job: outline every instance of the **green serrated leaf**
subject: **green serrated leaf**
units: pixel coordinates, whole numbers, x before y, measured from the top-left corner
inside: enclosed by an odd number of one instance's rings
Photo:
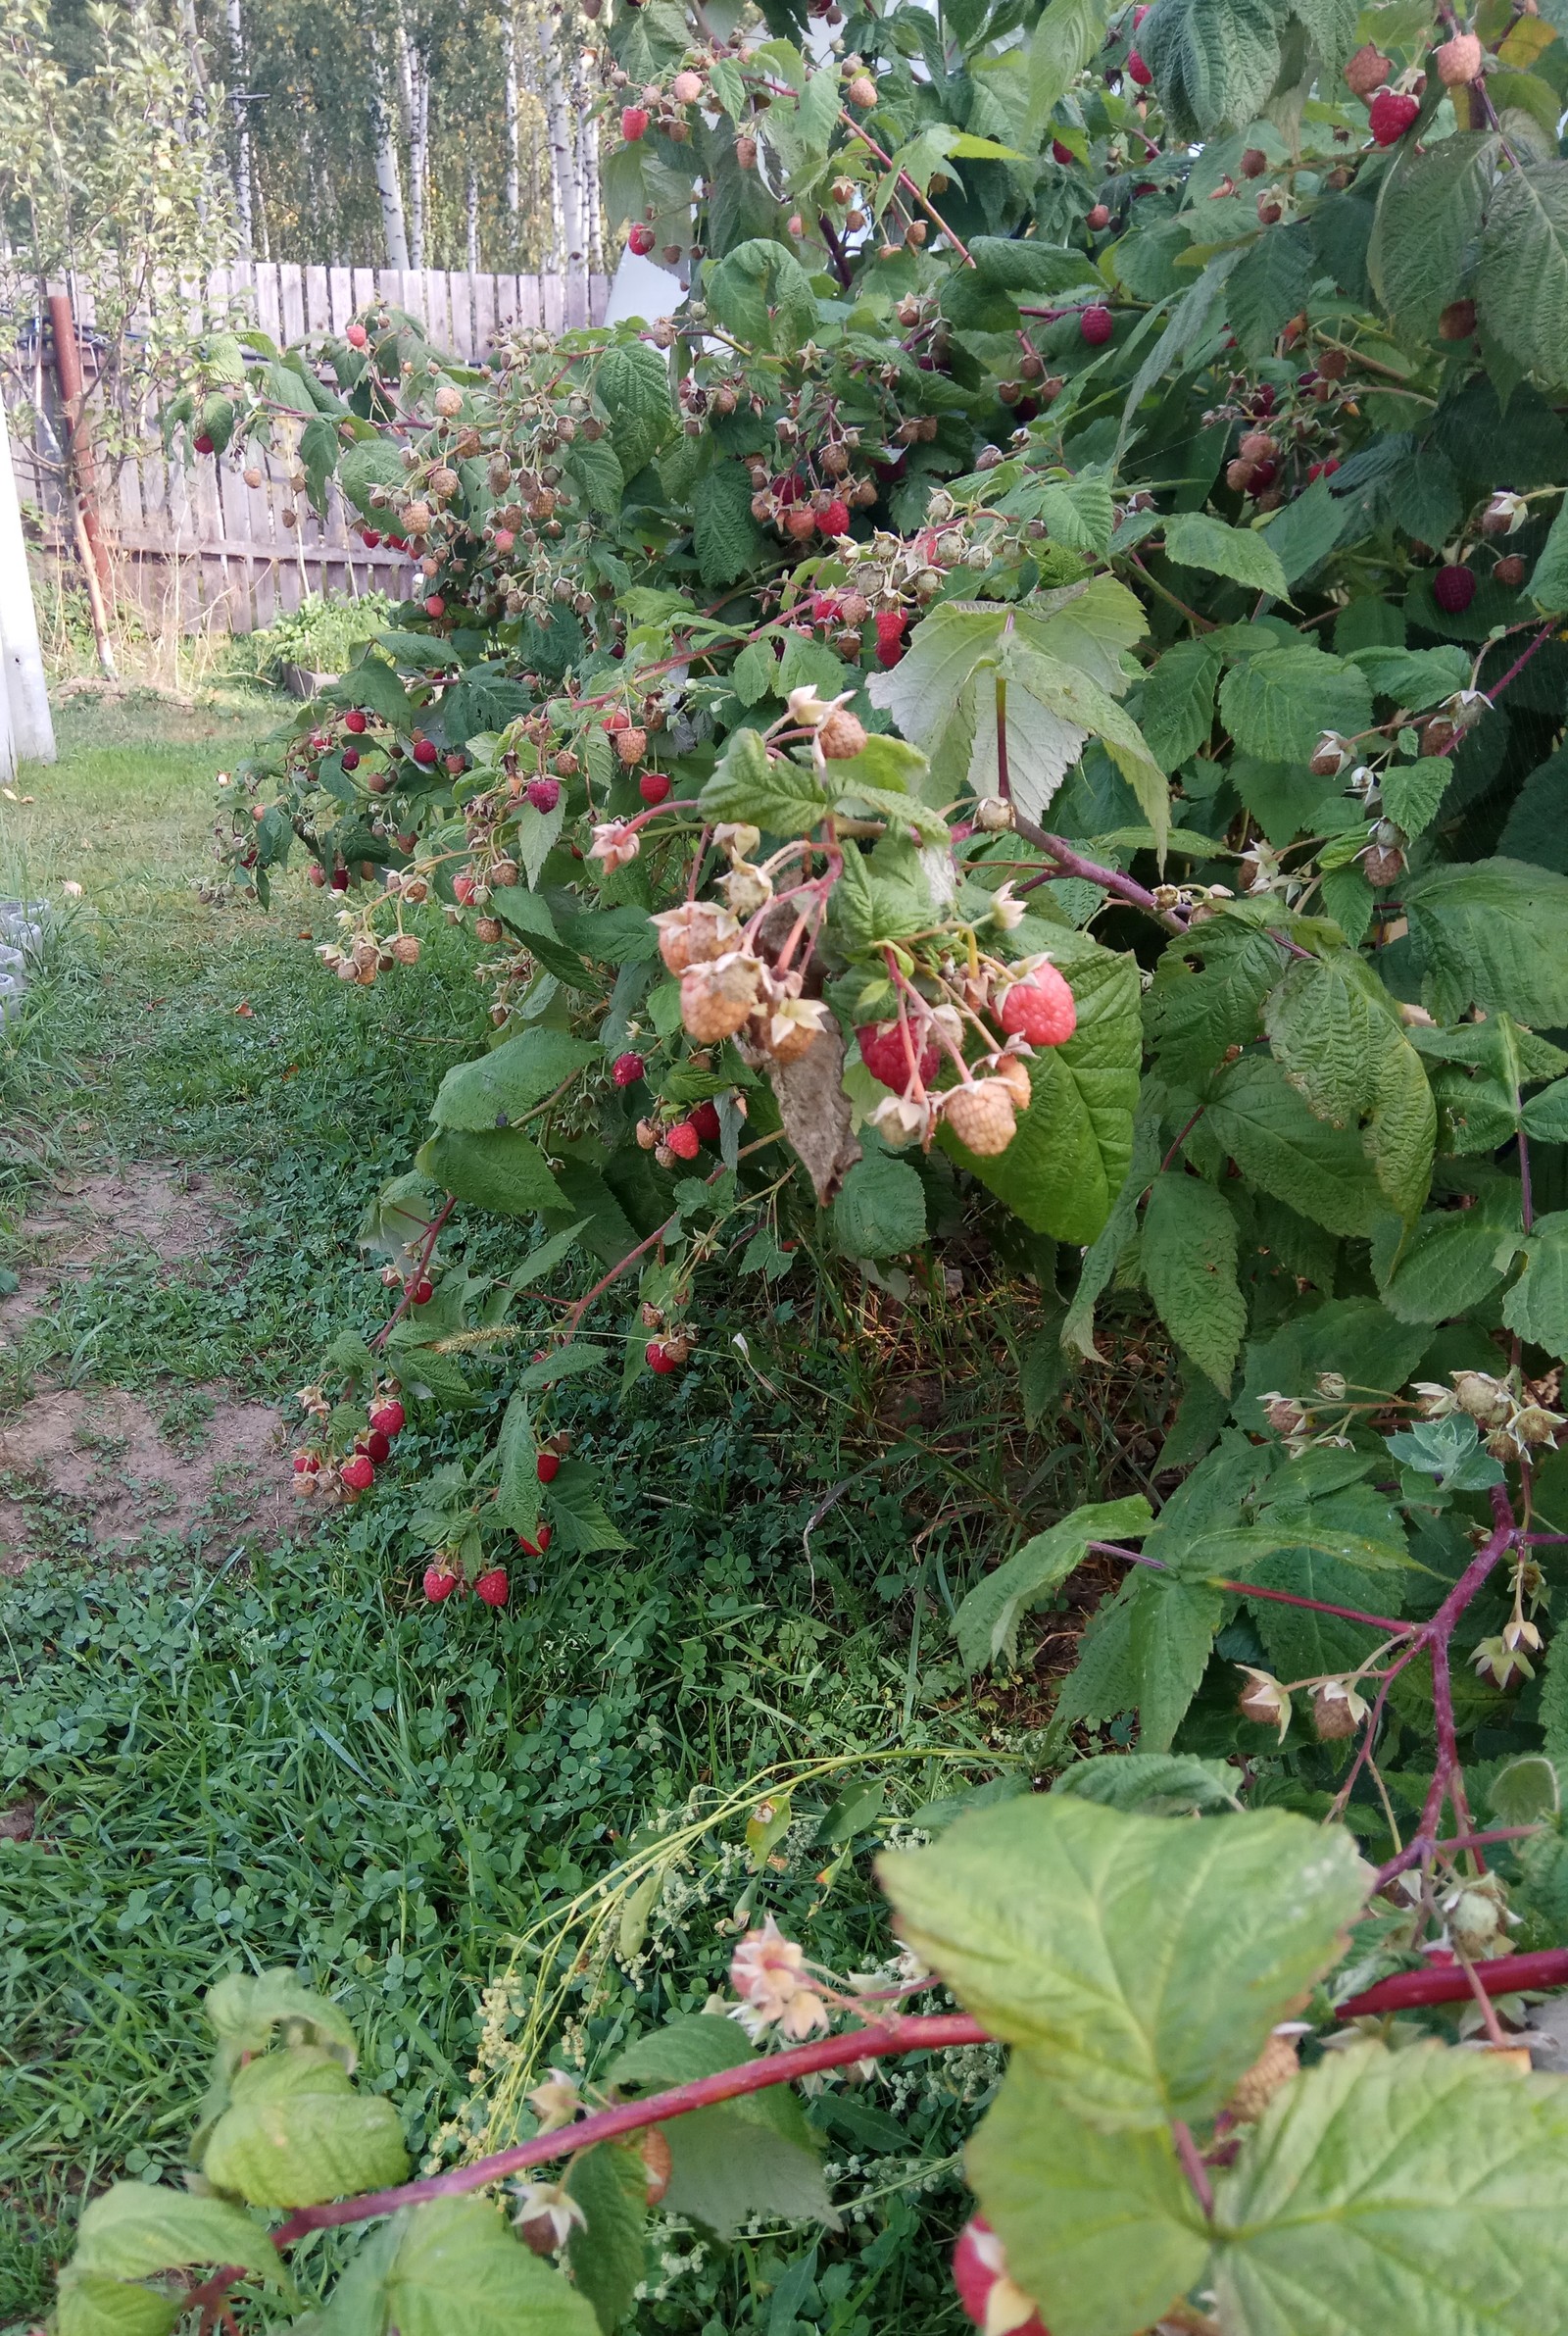
[[[713,590],[732,583],[755,563],[762,537],[751,511],[752,489],[748,474],[737,462],[714,463],[698,481],[692,497],[694,547],[704,584]]]
[[[1228,1392],[1246,1327],[1246,1308],[1237,1278],[1238,1237],[1235,1216],[1215,1187],[1177,1169],[1158,1176],[1152,1187],[1146,1209],[1141,1256],[1145,1280],[1163,1324],[1185,1353],[1222,1389]]]
[[[1034,1536],[964,1597],[954,1615],[953,1627],[965,1666],[972,1673],[1001,1658],[1015,1659],[1017,1628],[1022,1615],[1054,1592],[1083,1560],[1091,1540],[1142,1537],[1153,1519],[1143,1496],[1129,1496],[1117,1501],[1081,1507],[1044,1533]]]
[[[537,1443],[525,1396],[520,1391],[513,1393],[504,1416],[497,1442],[499,1480],[496,1510],[500,1521],[514,1531],[533,1536],[539,1518],[541,1495],[537,1465],[538,1459]]]
[[[1244,752],[1271,762],[1305,762],[1325,729],[1352,736],[1372,726],[1372,697],[1366,678],[1354,665],[1305,645],[1265,650],[1234,667],[1220,689],[1220,713],[1236,743]]]
[[[828,808],[827,798],[811,771],[784,755],[770,761],[759,734],[742,728],[732,734],[716,770],[703,788],[698,804],[706,820],[749,822],[781,838],[808,834],[819,825]]]
[[[851,1168],[832,1206],[834,1237],[845,1256],[875,1259],[904,1254],[923,1241],[926,1234],[925,1192],[919,1176],[910,1164],[882,1152],[872,1152]]]
[[[1478,308],[1483,325],[1498,346],[1548,388],[1556,388],[1568,378],[1568,163],[1553,160],[1508,171],[1497,181],[1487,208],[1476,273]]]
[[[505,1129],[553,1093],[572,1072],[602,1059],[599,1047],[551,1028],[534,1027],[509,1039],[475,1061],[455,1066],[445,1074],[430,1111],[439,1127],[478,1133]]]
[[[1070,2112],[1104,2133],[1147,2130],[1213,2114],[1286,2011],[1340,1955],[1345,1927],[1360,1910],[1369,1876],[1348,1835],[1273,1810],[1176,1826],[1051,1793],[960,1818],[932,1848],[882,1856],[876,1871],[894,1904],[901,1934],[995,2036],[1017,2047]]]
[[[393,2228],[401,2233],[383,2284],[385,2324],[403,2336],[599,2336],[599,2324],[589,2300],[511,2233],[503,2211],[487,2201],[460,2196],[435,2200],[399,2216]]]
[[[90,2202],[82,2212],[72,2261],[75,2271],[127,2279],[187,2267],[234,2264],[281,2287],[288,2283],[282,2263],[262,2226],[236,2205],[137,2182],[119,2182]]]
[[[340,2061],[313,2047],[269,2053],[237,2069],[230,2084],[230,2104],[210,2130],[202,2158],[202,2174],[219,2190],[234,2192],[254,2206],[293,2208],[394,2185],[408,2178],[410,2167],[396,2107],[383,2096],[358,2093]]]

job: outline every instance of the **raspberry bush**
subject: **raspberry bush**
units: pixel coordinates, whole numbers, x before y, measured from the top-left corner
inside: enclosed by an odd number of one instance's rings
[[[345,898],[327,957],[347,983],[395,980],[436,916],[471,931],[494,1044],[442,1081],[427,1141],[366,1228],[395,1297],[378,1338],[340,1337],[306,1396],[309,1497],[341,1501],[398,1463],[385,1410],[468,1404],[466,1356],[504,1357],[511,1396],[495,1453],[417,1488],[427,1596],[505,1600],[517,1564],[620,1546],[594,1472],[548,1426],[553,1388],[616,1357],[626,1384],[687,1365],[721,1272],[938,1258],[943,1238],[1039,1285],[1048,1331],[1022,1367],[1039,1412],[1131,1321],[1180,1355],[1183,1395],[1141,1490],[1042,1522],[956,1612],[969,1671],[1014,1663],[1029,1621],[1089,1555],[1120,1566],[1038,1749],[1058,1784],[883,1863],[902,1935],[959,2001],[940,2038],[1013,2048],[967,2162],[981,2211],[958,2266],[963,2303],[990,2333],[1550,2326],[1568,2295],[1564,2079],[1519,2068],[1525,1995],[1567,1972],[1560,1809],[1568,1690],[1551,1632],[1568,1493],[1558,1391],[1568,1332],[1568,860],[1558,804],[1568,666],[1568,165],[1558,152],[1568,55],[1550,14],[1287,0],[1074,0],[740,23],[652,0],[604,26],[609,207],[670,270],[669,315],[451,367],[398,315],[257,366],[173,418],[222,447],[280,432],[317,496],[334,473],[371,532],[406,540],[420,582],[396,623],[222,799],[220,853],[260,898],[291,853]],[[430,2264],[465,2264],[469,2328],[611,2328],[630,2311],[646,2205],[682,2159],[680,2115],[745,2095],[769,2137],[747,2211],[803,2212],[802,2128],[776,2081],[938,2041],[919,2016],[852,2017],[842,1987],[761,1933],[734,1983],[749,2027],[807,2041],[758,2062],[722,2019],[675,2022],[580,2075],[610,2120],[562,2139],[587,2096],[542,2105],[539,2136],[367,2206],[403,2169],[324,2011],[256,2002],[197,2154],[213,2197],[113,2209],[221,2234],[103,2244],[91,2211],[62,2328],[152,2325],[101,2284],[193,2261],[282,2273],[247,2206],[291,2211],[274,2241],[399,2208],[357,2258],[322,2326],[458,2327]],[[482,1278],[442,1252],[455,1212],[517,1222],[511,1269]],[[526,2251],[469,2192],[572,2152],[567,2174],[521,2195]],[[270,2099],[267,2150],[214,2149],[244,2094]],[[513,1352],[529,1292],[556,1302],[531,1360]],[[680,2212],[725,2219],[688,2163]]]

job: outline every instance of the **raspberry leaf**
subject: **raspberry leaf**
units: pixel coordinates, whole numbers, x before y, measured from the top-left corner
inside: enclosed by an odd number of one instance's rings
[[[1246,1308],[1237,1278],[1238,1233],[1235,1216],[1216,1187],[1178,1169],[1158,1176],[1149,1193],[1140,1254],[1146,1282],[1162,1321],[1183,1351],[1224,1391],[1229,1389],[1246,1326]]]
[[[1020,2048],[1068,2111],[1106,2133],[1146,2130],[1213,2113],[1287,2010],[1336,1959],[1370,1878],[1348,1835],[1273,1810],[1180,1825],[1109,1810],[1064,1795],[1032,1796],[958,1819],[931,1849],[882,1856],[877,1868],[906,1939],[994,2035]]]
[[[964,1597],[954,1615],[954,1633],[967,1669],[972,1673],[999,1659],[1015,1660],[1018,1623],[1023,1614],[1054,1591],[1082,1562],[1091,1540],[1140,1538],[1152,1523],[1152,1514],[1142,1495],[1081,1507],[1044,1533],[1034,1536]]]
[[[591,2303],[510,2232],[503,2212],[486,2201],[462,2196],[440,2199],[418,2207],[390,2227],[402,2234],[379,2283],[382,2317],[368,2316],[367,2325],[396,2327],[402,2336],[598,2336],[598,2323]],[[373,2314],[373,2287],[364,2300]]]

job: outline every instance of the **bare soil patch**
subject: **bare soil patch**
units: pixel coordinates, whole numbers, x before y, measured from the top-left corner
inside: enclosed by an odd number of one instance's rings
[[[151,1536],[232,1543],[253,1533],[274,1542],[291,1528],[290,1469],[278,1412],[214,1385],[169,1392],[43,1387],[0,1412],[0,1574],[18,1571],[38,1555],[125,1549]],[[23,1229],[32,1255],[14,1293],[0,1303],[0,1350],[14,1343],[71,1280],[151,1249],[166,1278],[205,1279],[220,1257],[229,1232],[220,1186],[167,1163],[133,1162],[61,1186]]]

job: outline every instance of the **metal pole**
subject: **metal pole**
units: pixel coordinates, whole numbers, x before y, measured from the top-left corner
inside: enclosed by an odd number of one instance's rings
[[[82,567],[100,666],[109,678],[117,676],[110,632],[109,607],[113,597],[113,575],[108,547],[100,530],[95,494],[95,470],[84,421],[84,388],[76,327],[68,290],[50,285],[47,295],[57,375],[61,394],[68,473],[77,553]]]

